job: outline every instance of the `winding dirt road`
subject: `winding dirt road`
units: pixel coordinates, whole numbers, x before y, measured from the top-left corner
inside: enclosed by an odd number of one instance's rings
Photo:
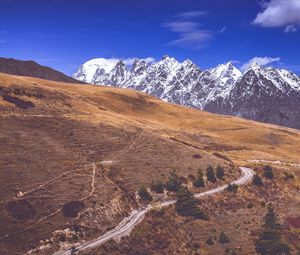
[[[75,252],[82,251],[94,248],[112,239],[116,239],[121,237],[129,233],[143,218],[146,213],[152,209],[153,209],[153,205],[148,205],[148,206],[137,211],[133,211],[130,216],[123,220],[124,223],[120,223],[116,228],[108,232],[94,240],[89,241],[81,244],[75,247]],[[244,167],[240,167],[241,173],[242,171],[242,176],[238,179],[232,183],[239,185],[245,184],[253,178],[254,172],[252,169]],[[226,189],[227,185],[222,186],[218,187],[211,190],[195,194],[194,197],[199,198],[205,196],[212,195],[223,191]],[[177,200],[168,200],[157,205],[154,207],[166,207],[175,204]],[[65,250],[63,251],[59,251],[54,254],[56,255],[70,255],[72,254],[71,250]]]

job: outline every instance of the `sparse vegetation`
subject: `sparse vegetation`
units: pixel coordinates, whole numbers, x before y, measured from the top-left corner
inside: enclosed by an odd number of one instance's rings
[[[181,185],[181,183],[179,179],[179,176],[178,176],[176,171],[174,169],[170,174],[167,182],[166,185],[165,184],[167,190],[172,192],[176,192],[180,189]]]
[[[194,182],[194,186],[198,188],[203,187],[205,187],[205,184],[202,171],[200,168],[198,171],[197,178]]]
[[[223,180],[225,175],[224,168],[222,166],[218,165],[216,169],[216,175],[218,179]]]
[[[164,191],[164,184],[160,181],[153,181],[150,186],[150,189],[155,192],[159,194],[163,193]]]
[[[63,212],[64,216],[68,218],[72,218],[76,217],[81,210],[84,209],[85,205],[82,201],[72,201],[63,205]]]
[[[230,242],[230,241],[229,237],[225,234],[226,233],[222,231],[219,236],[219,243],[224,244]]]
[[[213,167],[210,165],[207,167],[207,180],[210,182],[215,183],[217,181],[214,171]]]
[[[264,177],[268,178],[269,179],[273,179],[274,176],[272,167],[269,165],[268,165],[264,167],[264,174],[263,172]]]
[[[253,185],[258,186],[262,186],[263,184],[261,177],[259,175],[255,174],[253,177],[252,181]]]
[[[198,207],[196,199],[192,196],[191,192],[186,188],[185,187],[181,187],[177,193],[177,201],[175,207],[176,210],[179,215],[186,216],[190,216],[195,218],[204,220],[208,220],[208,216]]]
[[[145,186],[142,186],[139,190],[139,192],[138,193],[141,199],[146,202],[151,202],[153,199],[151,195],[147,190]]]
[[[269,205],[271,206],[268,206],[268,210],[263,222],[263,230],[258,239],[255,245],[256,247],[256,252],[261,255],[266,255],[283,254],[285,255],[290,254],[290,248],[288,244],[281,239],[282,233],[282,228],[279,222],[273,206]]]
[[[229,183],[231,184],[228,184],[227,189],[229,192],[235,192],[233,193],[237,192],[238,188],[238,185],[233,183]]]

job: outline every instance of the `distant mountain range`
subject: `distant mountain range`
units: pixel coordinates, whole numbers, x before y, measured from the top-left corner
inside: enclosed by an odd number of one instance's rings
[[[37,63],[33,61],[23,61],[10,58],[0,58],[0,72],[14,75],[27,76],[35,77],[49,80],[65,82],[74,83],[78,83],[78,80],[77,80],[51,68],[44,66],[40,65]]]
[[[186,60],[181,63],[175,59],[165,55],[160,61],[148,64],[144,59],[135,59],[131,67],[128,67],[123,60],[114,62],[101,58],[91,60],[83,64],[73,76],[76,79],[88,83],[111,86],[129,88],[145,92],[169,102],[217,113],[236,116],[263,122],[296,128],[300,129],[300,77],[295,74],[283,69],[278,69],[271,67],[264,67],[254,62],[246,71],[242,73],[230,62],[225,64],[221,64],[214,68],[207,70],[202,70],[190,60]]]

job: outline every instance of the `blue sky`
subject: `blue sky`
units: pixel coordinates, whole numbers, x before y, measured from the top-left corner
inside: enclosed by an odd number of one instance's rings
[[[51,66],[68,74],[72,74],[78,66],[89,59],[98,57],[111,58],[154,57],[157,61],[164,55],[169,55],[181,61],[188,58],[204,69],[232,60],[238,67],[245,66],[254,58],[259,62],[289,69],[300,74],[300,0],[153,0],[0,0],[0,56],[27,60],[31,59],[45,65]]]

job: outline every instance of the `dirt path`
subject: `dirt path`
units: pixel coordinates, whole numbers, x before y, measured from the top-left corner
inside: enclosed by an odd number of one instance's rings
[[[142,130],[142,131],[138,137],[130,144],[129,148],[116,154],[112,157],[110,161],[112,161],[117,158],[125,154],[134,149],[134,147],[136,144],[142,137],[144,133],[144,130]]]

